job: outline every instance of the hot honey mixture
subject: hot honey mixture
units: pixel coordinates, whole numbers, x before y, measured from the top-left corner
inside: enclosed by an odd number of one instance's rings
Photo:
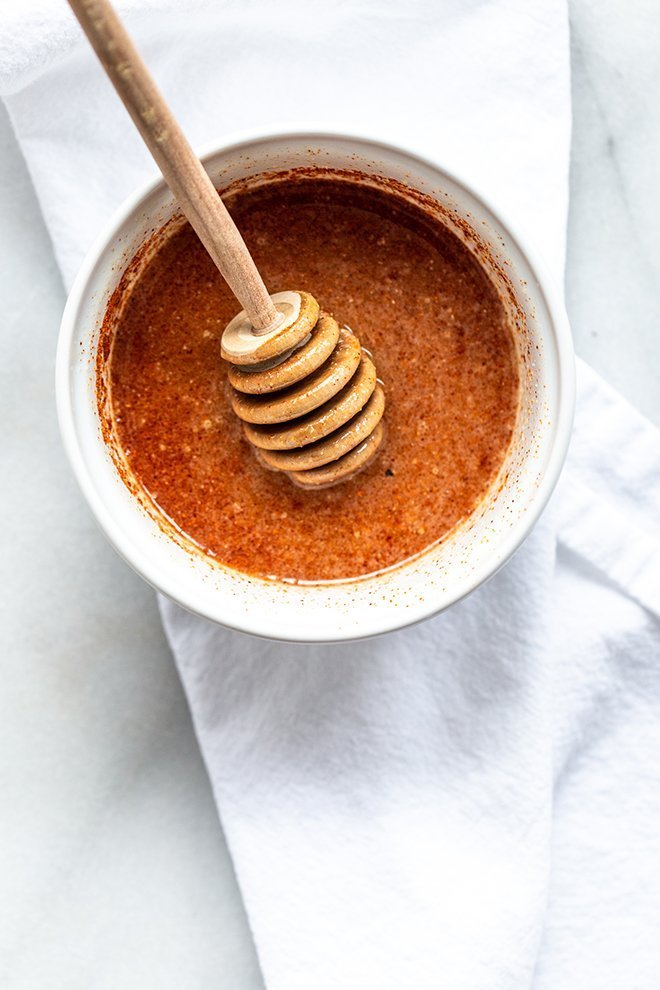
[[[117,433],[134,477],[169,517],[212,557],[233,568],[256,575],[307,580],[347,578],[371,573],[401,562],[439,539],[472,511],[497,474],[511,439],[517,407],[518,374],[512,333],[503,303],[485,271],[455,235],[421,209],[387,191],[355,182],[309,176],[267,183],[225,200],[270,290],[307,289],[341,322],[352,326],[373,355],[387,395],[385,444],[379,458],[356,478],[333,489],[313,492],[299,490],[282,474],[267,471],[256,462],[230,406],[219,344],[223,329],[240,307],[187,223],[168,236],[131,286],[116,313],[117,292],[107,314],[114,335],[107,374]]]

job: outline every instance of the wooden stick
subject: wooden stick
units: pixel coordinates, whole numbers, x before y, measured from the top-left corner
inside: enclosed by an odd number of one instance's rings
[[[72,9],[185,215],[250,319],[255,331],[263,333],[276,326],[280,318],[242,237],[202,165],[196,156],[136,49],[108,0],[68,0]]]

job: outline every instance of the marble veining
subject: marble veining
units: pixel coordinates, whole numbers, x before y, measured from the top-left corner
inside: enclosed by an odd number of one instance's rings
[[[657,370],[660,365],[660,337],[656,329],[660,320],[660,263],[657,246],[660,229],[660,216],[657,177],[660,167],[660,128],[657,117],[658,55],[660,48],[660,7],[645,0],[622,6],[610,1],[596,5],[580,0],[570,3],[572,47],[573,134],[566,284],[567,305],[578,353],[655,423],[660,424],[660,393]]]

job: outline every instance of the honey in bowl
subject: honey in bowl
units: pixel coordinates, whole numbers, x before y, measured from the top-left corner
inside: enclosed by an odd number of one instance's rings
[[[324,310],[357,332],[363,345],[372,353],[387,397],[386,434],[377,458],[349,482],[317,491],[298,490],[284,474],[267,470],[255,456],[232,409],[226,367],[220,355],[221,332],[236,312],[236,301],[191,228],[184,222],[168,224],[134,259],[109,302],[98,352],[99,406],[109,444],[115,445],[128,482],[139,488],[160,518],[208,556],[227,567],[264,578],[317,582],[357,578],[391,568],[433,546],[470,515],[496,481],[511,441],[518,407],[519,377],[514,321],[499,288],[487,270],[443,219],[394,183],[382,183],[356,174],[304,169],[237,185],[222,195],[270,289],[296,287],[312,292]]]

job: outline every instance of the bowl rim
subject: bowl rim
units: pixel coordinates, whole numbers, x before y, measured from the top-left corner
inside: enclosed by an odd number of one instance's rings
[[[476,186],[462,178],[448,165],[403,143],[394,142],[366,130],[298,123],[238,130],[205,145],[198,153],[203,162],[220,153],[242,152],[255,144],[304,138],[314,145],[326,140],[353,142],[357,145],[401,155],[423,167],[442,174],[491,213],[527,262],[550,315],[557,357],[557,381],[558,401],[553,440],[545,470],[524,514],[513,525],[498,547],[498,557],[482,563],[449,602],[425,601],[404,611],[392,610],[390,621],[370,619],[364,622],[365,629],[354,634],[348,628],[333,635],[304,636],[283,635],[281,629],[254,612],[246,622],[231,615],[231,606],[219,595],[216,614],[201,613],[191,593],[159,574],[149,555],[132,544],[99,494],[78,441],[71,395],[71,351],[78,313],[86,295],[87,285],[96,265],[123,225],[139,207],[140,203],[166,182],[158,172],[132,192],[110,216],[87,251],[74,280],[63,311],[57,347],[55,375],[57,417],[65,451],[78,484],[98,525],[114,549],[148,584],[188,611],[233,630],[272,640],[305,643],[330,643],[361,640],[405,628],[425,620],[462,600],[487,581],[516,553],[539,519],[559,479],[570,441],[575,407],[575,363],[572,336],[562,294],[527,235]]]

